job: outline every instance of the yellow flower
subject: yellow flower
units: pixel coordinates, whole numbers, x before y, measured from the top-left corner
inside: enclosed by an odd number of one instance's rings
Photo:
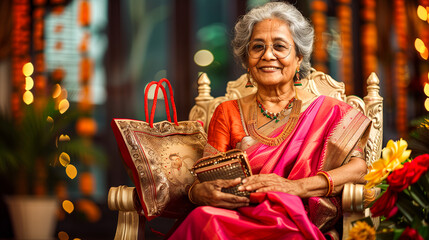
[[[408,159],[411,153],[411,150],[406,150],[408,146],[407,142],[401,138],[399,141],[394,142],[390,139],[389,141],[384,149],[383,148],[382,155],[383,159],[389,161],[389,167],[393,167],[397,166],[397,162],[402,163],[407,159]],[[391,171],[395,170],[393,169],[394,170],[389,170]]]
[[[364,188],[371,188],[375,186],[384,180],[393,170],[399,169],[403,167],[402,163],[407,159],[408,159],[411,153],[411,150],[406,150],[408,145],[406,141],[401,138],[400,140],[395,142],[390,139],[386,146],[382,151],[382,158],[374,162],[370,168],[368,174],[363,178],[368,181]]]
[[[354,224],[354,225],[352,229],[350,231],[347,240],[375,240],[375,229],[367,224],[366,222],[358,221]]]
[[[388,162],[382,158],[373,163],[368,174],[363,178],[368,181],[366,185],[365,184],[365,188],[369,189],[375,186],[385,179],[386,179],[390,172],[389,170],[388,172]]]

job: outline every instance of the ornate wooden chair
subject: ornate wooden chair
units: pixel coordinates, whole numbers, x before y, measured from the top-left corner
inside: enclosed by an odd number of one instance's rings
[[[380,158],[382,147],[383,99],[379,94],[379,80],[375,73],[372,73],[367,80],[367,90],[368,94],[362,99],[354,95],[346,96],[344,83],[338,82],[328,75],[322,72],[316,71],[312,69],[311,74],[306,78],[302,80],[303,88],[317,95],[325,95],[336,98],[345,102],[358,109],[372,121],[372,124],[367,144],[365,148],[365,159],[369,167],[375,160]],[[140,204],[134,187],[121,186],[110,188],[108,199],[109,209],[119,211],[117,230],[116,231],[115,240],[124,239],[144,239],[144,228],[145,218],[137,214]],[[247,79],[245,74],[236,80],[228,82],[225,96],[215,98],[211,96],[210,80],[204,72],[198,79],[198,91],[199,95],[195,98],[196,103],[191,110],[189,116],[189,120],[199,120],[203,122],[206,130],[215,109],[221,102],[246,96],[256,91],[256,88],[250,89],[245,87]],[[367,205],[379,194],[379,189],[375,188],[370,190],[364,189],[363,185],[357,184],[345,184],[342,196],[343,220],[343,239],[346,239],[354,221],[371,215]],[[379,219],[372,219],[374,224],[378,225]]]

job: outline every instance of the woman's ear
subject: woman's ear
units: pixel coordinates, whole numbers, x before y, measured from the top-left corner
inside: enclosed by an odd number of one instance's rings
[[[299,56],[297,57],[298,59],[297,65],[300,66],[303,59],[303,56]]]

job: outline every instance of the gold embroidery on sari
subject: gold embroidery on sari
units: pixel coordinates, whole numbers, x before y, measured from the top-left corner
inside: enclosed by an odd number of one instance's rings
[[[333,224],[332,223],[338,215],[338,210],[336,206],[331,202],[329,198],[325,198],[321,197],[318,203],[318,207],[310,211],[310,219],[323,233],[331,228]]]
[[[346,162],[351,156],[351,152],[355,147],[360,138],[364,136],[370,124],[370,120],[363,115],[356,109],[352,109],[346,113],[342,120],[335,129],[328,141],[326,149],[326,154],[323,159],[323,170],[329,170],[340,166]]]

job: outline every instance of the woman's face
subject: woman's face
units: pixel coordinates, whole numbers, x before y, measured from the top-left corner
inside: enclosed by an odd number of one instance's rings
[[[277,18],[263,20],[254,26],[252,35],[250,41],[262,41],[265,45],[265,51],[260,58],[255,58],[249,57],[248,60],[250,72],[253,78],[259,85],[268,86],[272,86],[285,84],[291,82],[299,65],[302,61],[302,57],[298,57],[296,54],[294,42],[288,26],[285,22]],[[277,58],[273,53],[273,48],[269,45],[280,41],[285,42],[290,44],[290,54],[284,58]]]

